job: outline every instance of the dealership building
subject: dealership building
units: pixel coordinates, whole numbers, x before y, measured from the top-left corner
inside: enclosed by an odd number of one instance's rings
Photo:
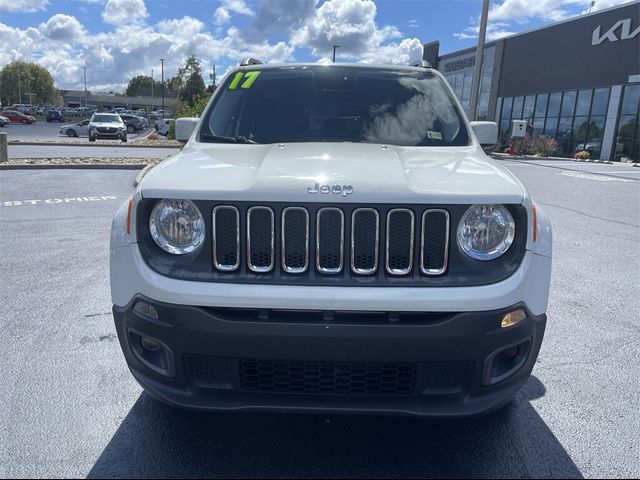
[[[477,114],[477,120],[492,120],[499,124],[500,140],[503,148],[509,140],[511,121],[519,119],[528,120],[533,128],[533,135],[545,134],[558,140],[558,155],[570,157],[578,150],[588,150],[594,158],[609,160],[628,159],[639,162],[640,151],[640,0],[486,43],[484,53]],[[475,47],[443,55],[439,54],[439,41],[424,44],[423,58],[444,74],[464,107],[468,111],[476,52]]]

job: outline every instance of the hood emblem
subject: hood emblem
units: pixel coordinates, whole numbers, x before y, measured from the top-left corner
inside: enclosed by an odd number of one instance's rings
[[[341,195],[345,197],[355,192],[352,185],[332,185],[315,183],[313,186],[308,187],[307,192],[310,194],[315,194],[319,193],[324,194],[332,194]]]

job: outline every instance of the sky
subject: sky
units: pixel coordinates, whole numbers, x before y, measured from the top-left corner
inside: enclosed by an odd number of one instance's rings
[[[138,75],[151,75],[160,80],[160,58],[164,58],[165,79],[173,75],[187,56],[194,54],[202,64],[207,85],[211,82],[208,74],[215,65],[218,78],[249,55],[265,62],[317,62],[331,57],[333,45],[338,45],[337,61],[405,64],[421,58],[422,44],[439,39],[441,54],[476,45],[481,0],[0,0],[0,67],[16,59],[37,62],[50,70],[59,89],[83,89],[83,66],[87,68],[88,89],[95,93],[109,91],[124,91],[129,78]],[[528,30],[575,16],[624,3],[629,0],[596,0],[592,7],[591,0],[491,0],[487,36],[489,40]]]

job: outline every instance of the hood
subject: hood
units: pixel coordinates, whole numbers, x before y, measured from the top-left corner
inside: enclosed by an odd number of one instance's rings
[[[123,123],[115,122],[92,122],[91,121],[90,126],[100,127],[117,128],[125,127]]]
[[[302,143],[261,145],[243,144],[215,144],[190,141],[182,152],[166,160],[150,171],[141,184],[142,196],[152,198],[185,198],[198,200],[247,201],[378,203],[516,203],[521,203],[525,194],[523,186],[508,170],[486,156],[480,147],[403,147],[356,143]]]

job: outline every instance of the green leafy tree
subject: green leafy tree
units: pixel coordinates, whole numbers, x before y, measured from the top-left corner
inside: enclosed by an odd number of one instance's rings
[[[162,82],[156,81],[149,76],[144,75],[140,75],[130,79],[125,93],[127,97],[128,96],[134,96],[138,95],[140,88],[150,88],[152,85],[159,93]]]
[[[30,93],[34,94],[31,98],[31,103],[38,104],[52,103],[56,101],[57,93],[53,78],[49,71],[40,65],[17,60],[5,65],[0,71],[0,100],[4,106],[14,103],[28,103],[30,98],[26,93]],[[20,102],[18,82],[20,85],[20,89],[22,93],[22,102]]]
[[[167,82],[168,89],[177,94],[179,99],[190,106],[194,106],[200,97],[206,95],[206,87],[202,75],[202,68],[194,55],[187,58],[183,67],[179,68],[175,76],[170,78]]]

